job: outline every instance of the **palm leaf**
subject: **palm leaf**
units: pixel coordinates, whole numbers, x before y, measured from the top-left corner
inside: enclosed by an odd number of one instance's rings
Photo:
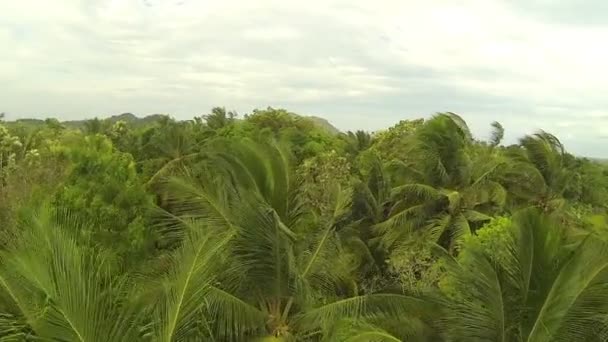
[[[182,246],[171,255],[169,271],[162,279],[160,284],[164,290],[161,297],[157,299],[155,307],[156,324],[153,328],[155,339],[159,341],[181,341],[189,338],[201,319],[200,314],[207,304],[206,299],[210,291],[213,282],[221,265],[218,263],[219,257],[232,237],[231,233],[213,237],[206,234],[204,228],[200,223],[190,222],[187,235]]]
[[[489,250],[478,244],[465,244],[458,258],[458,263],[446,263],[456,295],[448,304],[452,311],[446,320],[450,336],[462,340],[509,341],[515,340],[536,341],[586,341],[605,335],[608,327],[608,288],[605,284],[608,279],[608,243],[591,234],[585,236],[583,241],[573,243],[564,238],[564,231],[549,218],[529,209],[517,214],[512,225],[504,228],[508,234],[501,241],[501,251]]]
[[[22,220],[23,234],[19,236],[12,249],[1,254],[3,263],[0,270],[3,292],[9,295],[27,320],[29,327],[38,338],[51,340],[90,341],[128,341],[136,339],[138,334],[137,323],[140,319],[128,307],[122,296],[127,284],[124,277],[119,274],[115,274],[108,253],[98,249],[79,245],[74,237],[68,233],[75,229],[84,229],[84,224],[80,222],[72,215],[47,209],[42,209],[26,217]]]
[[[256,307],[237,297],[226,291],[215,286],[211,286],[205,300],[211,326],[215,336],[222,340],[237,340],[245,336],[258,335],[263,331],[265,325],[266,315]]]
[[[300,331],[307,331],[316,330],[329,331],[331,326],[343,319],[371,319],[379,316],[400,317],[426,315],[433,306],[428,302],[422,299],[398,294],[371,294],[368,295],[352,297],[336,301],[317,308],[308,310],[295,318],[298,327]]]

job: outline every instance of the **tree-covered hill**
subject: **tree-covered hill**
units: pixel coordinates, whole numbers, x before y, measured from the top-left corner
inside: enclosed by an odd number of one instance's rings
[[[170,115],[164,114],[153,114],[139,117],[132,113],[121,113],[123,114],[113,115],[103,119],[97,118],[90,120],[85,119],[81,120],[77,120],[59,121],[60,124],[68,128],[83,129],[86,127],[86,123],[93,121],[96,119],[104,122],[108,124],[113,124],[119,121],[122,121],[132,126],[138,127],[150,125],[161,120]],[[302,116],[292,113],[291,114],[297,117],[303,117],[306,119],[311,121],[327,132],[334,134],[340,133],[340,130],[333,126],[330,122],[323,118],[315,116]],[[18,119],[4,122],[6,126],[17,126],[21,125],[33,127],[41,127],[45,125],[46,120],[58,120],[54,118],[44,119]]]
[[[98,120],[113,124],[119,121],[123,121],[134,126],[143,126],[151,124],[166,116],[162,114],[154,114],[145,116],[140,118],[131,113],[121,113],[123,114],[113,115],[107,118]],[[7,121],[4,123],[8,126],[24,125],[40,127],[45,125],[46,120],[38,119],[15,119],[17,120]],[[85,127],[85,124],[91,120],[82,119],[84,120],[79,120],[59,121],[64,127],[81,129]],[[49,118],[48,120],[58,120],[54,118]]]

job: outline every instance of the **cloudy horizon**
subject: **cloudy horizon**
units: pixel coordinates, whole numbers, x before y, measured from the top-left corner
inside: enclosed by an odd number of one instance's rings
[[[431,116],[435,112],[452,111],[463,116],[478,138],[488,136],[491,121],[499,121],[505,126],[507,143],[541,128],[557,135],[572,153],[593,157],[608,157],[602,146],[608,138],[607,46],[601,42],[608,34],[608,3],[596,0],[549,1],[545,0],[513,1],[470,0],[452,1],[376,1],[338,0],[295,2],[272,0],[245,1],[143,0],[67,0],[0,2],[0,46],[4,49],[0,61],[0,80],[5,84],[0,94],[0,112],[7,112],[7,119],[56,117],[64,121],[130,112],[140,116],[165,112],[181,120],[207,113],[211,107],[220,106],[243,113],[269,106],[285,108],[299,114],[320,116],[342,130],[375,130],[391,126],[400,120]]]

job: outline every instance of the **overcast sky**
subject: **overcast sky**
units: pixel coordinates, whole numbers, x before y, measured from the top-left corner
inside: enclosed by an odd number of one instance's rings
[[[324,0],[291,1],[279,0],[206,1],[200,0],[0,0],[0,111],[8,112],[8,118],[53,116],[66,120],[131,112],[140,115],[165,112],[182,119],[205,113],[213,106],[224,106],[242,113],[268,106],[283,107],[298,113],[324,117],[339,128],[375,130],[389,126],[402,119],[425,117],[442,110],[462,114],[478,137],[488,136],[490,121],[499,120],[507,129],[507,143],[540,127],[557,135],[571,152],[591,156],[608,157],[608,67],[608,0],[437,1],[433,0],[360,1]]]

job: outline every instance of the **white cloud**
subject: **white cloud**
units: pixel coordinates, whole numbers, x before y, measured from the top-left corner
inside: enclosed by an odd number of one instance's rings
[[[51,114],[66,118],[112,114],[125,111],[138,113],[169,112],[183,118],[198,114],[215,105],[224,105],[244,112],[269,105],[286,106],[293,111],[324,116],[341,128],[377,129],[403,119],[445,110],[461,112],[480,136],[486,134],[486,126],[495,119],[504,122],[509,140],[538,128],[550,130],[565,139],[574,152],[597,155],[602,142],[593,138],[606,135],[601,126],[608,122],[604,109],[608,105],[605,62],[608,49],[602,42],[608,33],[608,22],[594,21],[594,25],[579,24],[578,16],[591,14],[593,9],[554,5],[560,16],[552,19],[550,8],[511,1],[465,0],[457,2],[388,0],[377,2],[340,0],[293,2],[273,0],[244,1],[142,0],[0,1],[0,47],[0,79],[4,84],[0,97],[1,110],[15,116],[42,116]]]
[[[270,27],[256,28],[251,29],[247,29],[243,32],[243,36],[247,39],[254,40],[272,41],[291,40],[298,39],[296,38],[300,37],[300,32],[289,27],[274,27]]]

